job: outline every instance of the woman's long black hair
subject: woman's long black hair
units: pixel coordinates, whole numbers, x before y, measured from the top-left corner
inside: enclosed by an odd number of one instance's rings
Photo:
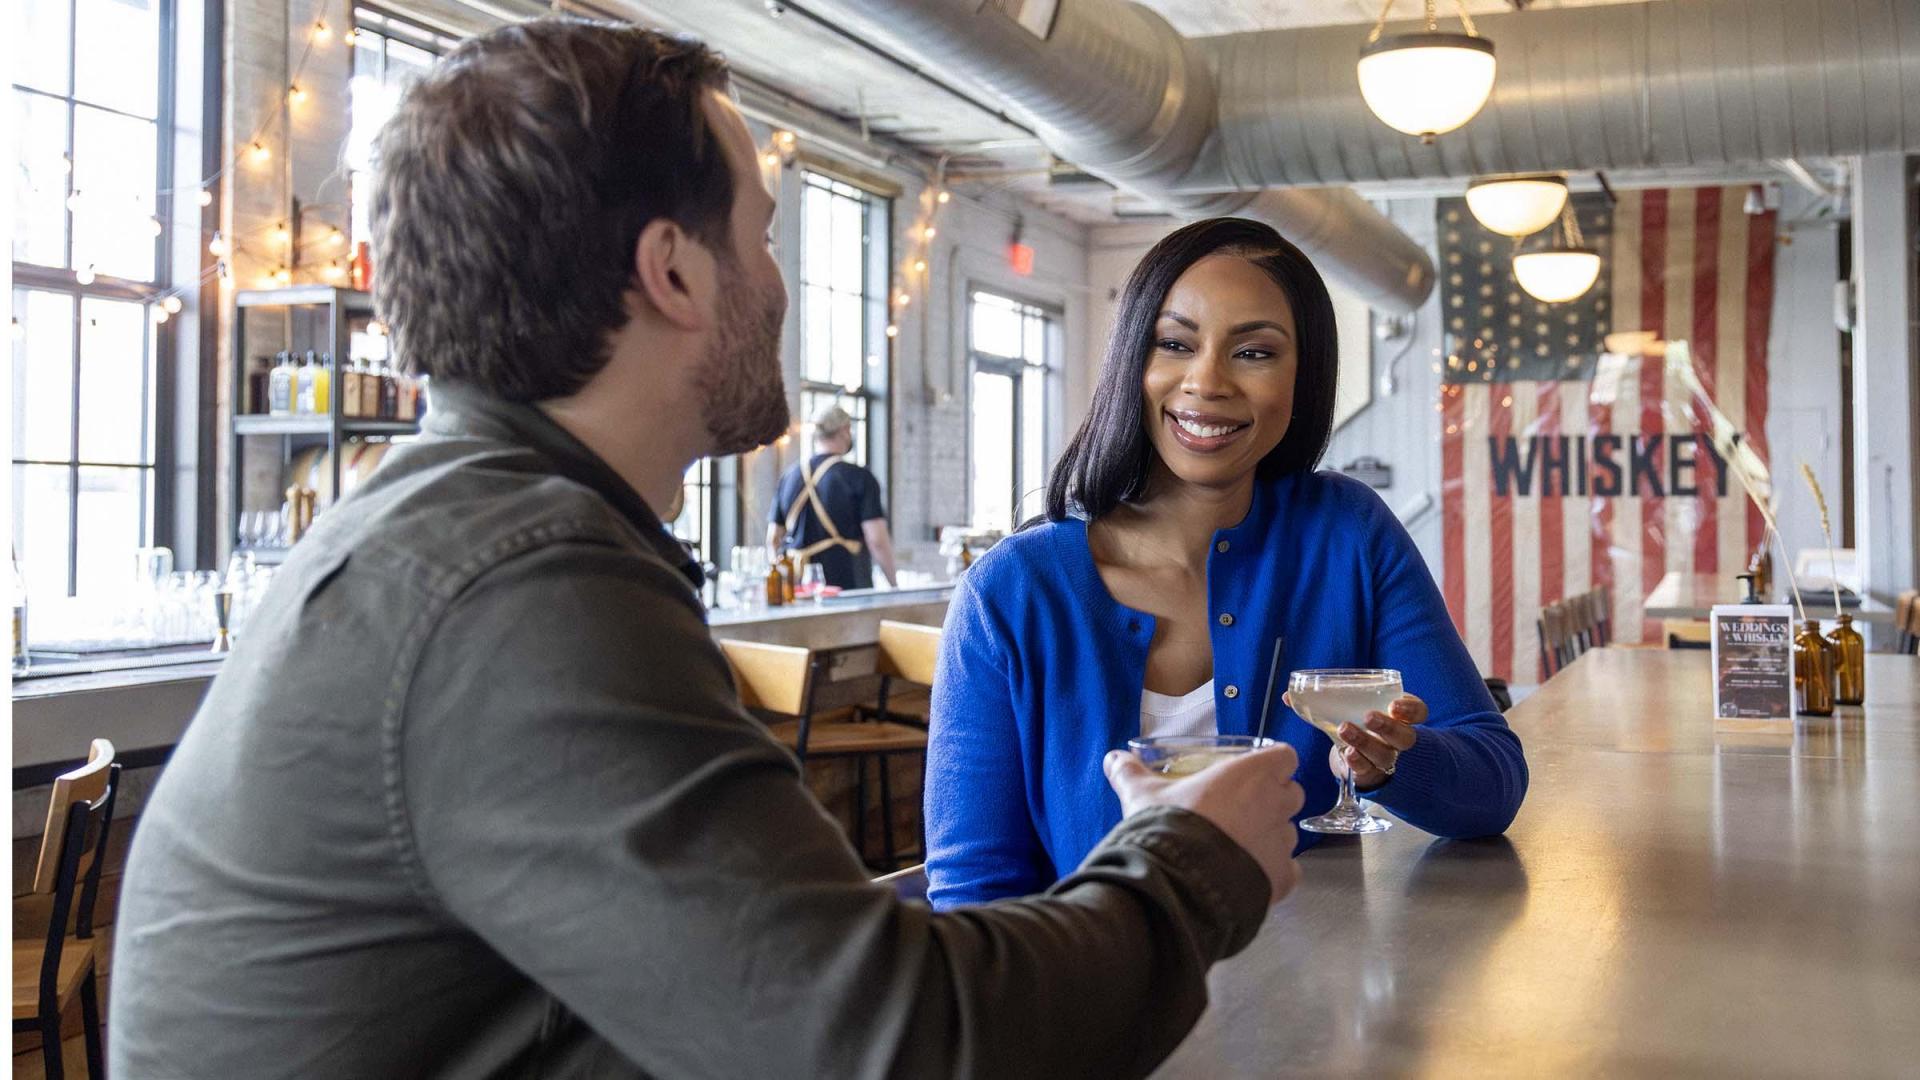
[[[1145,429],[1143,417],[1143,374],[1166,295],[1176,280],[1199,259],[1214,254],[1238,255],[1268,273],[1287,295],[1295,320],[1296,375],[1293,419],[1279,444],[1259,463],[1259,476],[1266,477],[1314,469],[1325,450],[1332,428],[1337,368],[1337,338],[1332,303],[1323,280],[1307,256],[1268,225],[1242,218],[1213,218],[1184,226],[1162,239],[1140,260],[1124,288],[1088,415],[1051,473],[1046,494],[1046,519],[1064,521],[1076,507],[1091,520],[1143,495],[1156,455]]]

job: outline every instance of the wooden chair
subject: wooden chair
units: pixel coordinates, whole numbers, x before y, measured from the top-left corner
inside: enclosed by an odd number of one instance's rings
[[[1599,645],[1606,646],[1612,644],[1612,624],[1613,598],[1611,585],[1601,585],[1591,591],[1595,607],[1595,618],[1596,640]]]
[[[718,641],[732,669],[744,705],[794,719],[768,725],[775,738],[792,748],[803,765],[810,758],[855,757],[855,844],[864,859],[866,850],[866,761],[871,758],[879,762],[883,850],[889,867],[896,865],[888,758],[898,753],[925,753],[929,739],[925,728],[884,720],[839,719],[814,720],[814,691],[827,654],[803,648],[733,640]]]
[[[1550,678],[1574,658],[1569,631],[1569,614],[1564,602],[1556,602],[1543,607],[1536,623],[1541,651],[1541,666],[1543,681]]]
[[[109,740],[93,740],[87,764],[55,779],[31,894],[53,896],[46,940],[13,943],[13,1031],[40,1033],[45,1076],[52,1080],[63,1078],[61,1024],[64,1011],[77,995],[81,1006],[88,1075],[96,1079],[105,1077],[96,973],[104,954],[103,941],[93,936],[93,919],[121,769],[114,761],[115,751]],[[67,934],[71,914],[74,934]]]
[[[1569,618],[1569,639],[1575,650],[1576,657],[1595,644],[1593,618],[1594,599],[1591,592],[1570,596],[1564,601]]]
[[[1920,654],[1920,591],[1909,590],[1901,593],[1897,599],[1893,624],[1895,633],[1895,648],[1897,652],[1909,655]]]
[[[879,625],[876,669],[881,677],[876,718],[882,720],[900,720],[916,727],[925,727],[922,721],[888,713],[889,696],[896,679],[931,688],[938,660],[941,628],[884,619]]]

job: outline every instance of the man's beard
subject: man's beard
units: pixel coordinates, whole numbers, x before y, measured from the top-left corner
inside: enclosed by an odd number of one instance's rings
[[[784,306],[777,291],[755,294],[736,286],[724,290],[719,306],[718,329],[702,359],[695,383],[705,415],[712,456],[725,456],[745,452],[771,442],[787,431],[790,415],[780,366],[780,340]],[[722,280],[738,279],[737,271],[727,274],[729,260],[722,263]]]

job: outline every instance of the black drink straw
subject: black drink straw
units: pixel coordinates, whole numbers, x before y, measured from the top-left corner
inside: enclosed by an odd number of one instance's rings
[[[1256,738],[1263,738],[1270,714],[1275,690],[1284,638],[1276,637],[1271,661],[1268,681]]]

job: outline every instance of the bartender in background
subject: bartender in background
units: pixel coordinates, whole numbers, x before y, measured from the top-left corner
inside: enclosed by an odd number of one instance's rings
[[[873,564],[877,560],[888,585],[896,585],[895,559],[878,480],[866,469],[844,458],[853,448],[852,416],[834,404],[819,410],[812,419],[815,454],[808,460],[797,464],[782,477],[769,516],[768,545],[776,556],[790,548],[804,561],[820,565],[826,584],[845,589],[873,588]]]

